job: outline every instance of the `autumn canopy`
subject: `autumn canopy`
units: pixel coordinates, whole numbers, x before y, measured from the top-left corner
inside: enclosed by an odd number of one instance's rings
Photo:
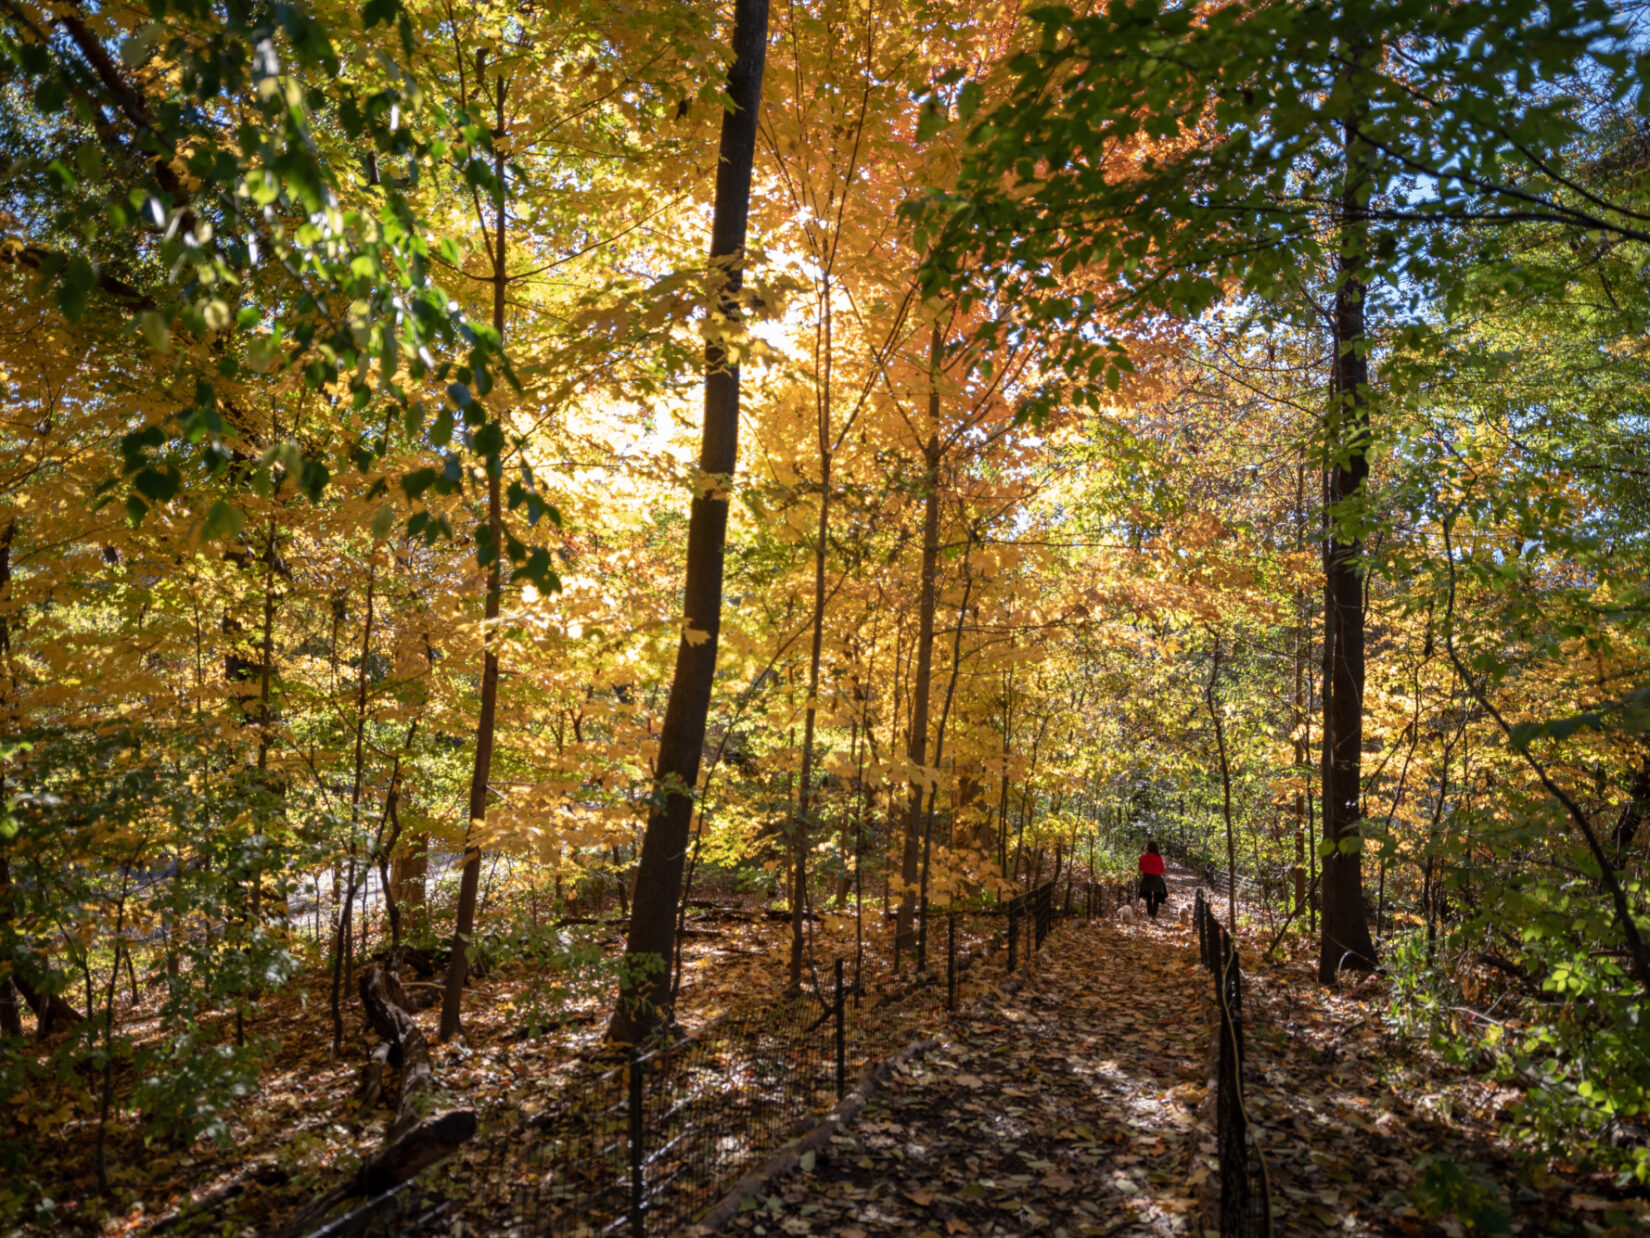
[[[1067,911],[1132,878],[1148,835],[1178,872],[1202,876],[1250,957],[1292,959],[1300,992],[1379,982],[1392,1026],[1521,1091],[1505,1133],[1520,1155],[1583,1165],[1630,1193],[1650,1188],[1650,376],[1650,99],[1640,10],[1597,0],[1017,4],[895,0],[562,3],[0,0],[0,1224],[51,1226],[52,1199],[85,1199],[76,1225],[143,1211],[145,1147],[212,1148],[231,1165],[262,1138],[317,1140],[382,1036],[403,1088],[351,1153],[283,1142],[286,1215],[429,1118],[413,1093],[450,1086],[463,1043],[528,1043],[548,1064],[654,1042],[746,1000],[825,990],[827,967],[933,969],[953,910],[985,917],[1049,882]],[[343,1092],[277,1104],[302,1060],[336,1067]]]

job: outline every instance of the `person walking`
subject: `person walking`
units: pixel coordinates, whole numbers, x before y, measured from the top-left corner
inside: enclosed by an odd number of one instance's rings
[[[1140,875],[1138,891],[1138,897],[1145,899],[1149,916],[1155,919],[1159,906],[1166,902],[1168,894],[1165,876],[1165,866],[1156,840],[1148,840],[1145,853],[1139,857],[1138,868]]]

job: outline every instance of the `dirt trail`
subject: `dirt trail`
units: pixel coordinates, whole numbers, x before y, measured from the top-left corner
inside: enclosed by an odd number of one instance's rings
[[[732,1222],[730,1232],[756,1234],[1006,1235],[1040,1233],[1072,1235],[1191,1234],[1195,1112],[1203,1100],[1209,1036],[1208,1008],[1189,930],[1177,922],[1195,884],[1180,873],[1169,906],[1156,921],[1122,925],[1073,921],[1058,926],[1038,957],[1035,978],[1015,995],[992,990],[957,1014],[941,1036],[942,1046],[891,1080],[854,1125],[807,1168],[771,1184],[770,1194]]]

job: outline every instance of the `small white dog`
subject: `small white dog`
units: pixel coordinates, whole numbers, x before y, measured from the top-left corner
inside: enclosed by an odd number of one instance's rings
[[[1121,921],[1128,923],[1134,923],[1139,917],[1139,912],[1133,903],[1128,903],[1119,907],[1117,913],[1117,918]]]

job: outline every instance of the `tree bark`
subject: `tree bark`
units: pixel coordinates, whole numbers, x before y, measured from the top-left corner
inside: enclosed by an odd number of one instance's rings
[[[920,926],[918,936],[918,971],[926,968],[929,919],[929,901],[933,830],[946,730],[960,673],[962,637],[972,590],[972,576],[968,568],[973,538],[971,529],[961,568],[964,586],[953,637],[952,665],[936,736],[934,755],[935,779],[929,792],[927,809],[923,829],[920,888]],[[957,813],[954,803],[952,815],[954,825]]]
[[[1007,879],[1009,873],[1008,846],[1009,832],[1007,818],[1010,786],[1009,771],[1009,759],[1011,748],[1014,668],[1011,663],[1004,677],[1003,718],[1001,752],[1002,765],[1000,774],[999,799],[997,810],[997,858],[999,874]],[[1011,636],[1009,648],[1013,649],[1013,640]]]
[[[1210,678],[1206,693],[1206,699],[1215,732],[1223,796],[1223,816],[1225,827],[1227,851],[1228,903],[1228,929],[1235,933],[1237,929],[1236,908],[1236,843],[1232,810],[1230,766],[1218,693],[1218,685],[1222,656],[1218,636],[1213,649]]]
[[[474,938],[481,851],[477,838],[485,822],[495,736],[498,674],[497,625],[501,607],[503,554],[501,477],[502,460],[488,459],[487,521],[491,552],[484,605],[483,658],[476,743],[469,791],[468,820],[455,925],[438,1034],[443,1041],[460,1032],[463,988],[469,973],[470,951]],[[503,341],[507,284],[506,251],[505,162],[502,142],[506,134],[505,98],[506,82],[501,71],[495,78],[496,115],[494,128],[496,195],[494,206],[493,327]],[[483,62],[478,56],[478,90],[484,89]]]
[[[10,635],[11,550],[16,528],[16,519],[8,519],[0,538],[0,706],[4,711],[0,720],[9,730],[14,710],[12,686]],[[21,991],[13,976],[17,970],[16,960],[12,957],[8,977],[0,982],[0,1035],[20,1036],[24,1033],[17,998]],[[0,940],[10,941],[10,925],[14,919],[13,890],[10,875],[9,854],[0,849]],[[0,806],[9,798],[4,765],[0,763]]]
[[[341,1048],[343,1035],[342,994],[352,975],[352,920],[358,873],[358,842],[354,835],[357,828],[364,773],[364,744],[370,648],[373,629],[375,574],[370,560],[366,585],[363,636],[357,679],[353,774],[350,812],[351,838],[347,892],[341,901],[335,941],[335,953],[330,1002],[333,1030],[332,1052],[335,1056]]]
[[[638,864],[634,906],[618,998],[609,1027],[611,1040],[635,1044],[664,1018],[671,988],[669,960],[673,959],[675,924],[717,657],[729,488],[737,463],[740,369],[722,341],[712,337],[706,348],[705,408],[700,460],[701,486],[690,507],[684,603],[684,626],[660,739],[654,795]],[[727,275],[718,310],[731,325],[737,318],[768,25],[768,0],[736,0],[727,90],[731,107],[723,116],[709,263]]]
[[[1330,379],[1329,460],[1325,549],[1325,626],[1323,690],[1323,908],[1319,981],[1332,984],[1341,969],[1372,970],[1377,963],[1362,889],[1361,820],[1361,754],[1365,672],[1363,551],[1362,534],[1337,527],[1335,521],[1359,522],[1369,468],[1368,366],[1363,255],[1368,236],[1364,149],[1356,111],[1344,123],[1345,176],[1334,317],[1334,352]]]
[[[1310,754],[1310,741],[1306,673],[1309,641],[1305,591],[1296,590],[1296,622],[1293,633],[1294,701],[1293,752],[1295,771],[1302,782],[1294,796],[1295,829],[1294,834],[1295,863],[1293,870],[1294,906],[1296,914],[1304,914],[1307,897],[1307,780]],[[1297,526],[1296,549],[1303,549],[1305,537],[1305,459],[1297,468]]]
[[[1616,868],[1625,868],[1628,854],[1645,817],[1650,814],[1650,757],[1641,764],[1630,785],[1628,802],[1624,806],[1612,833],[1613,863]]]
[[[939,549],[939,360],[943,344],[941,329],[936,321],[931,335],[929,412],[930,436],[924,447],[925,477],[924,536],[920,571],[919,626],[908,754],[912,775],[909,784],[901,873],[903,887],[896,922],[896,949],[902,952],[915,946],[914,917],[923,831],[923,779],[919,772],[926,764]]]
[[[821,492],[814,553],[814,597],[808,684],[797,809],[792,825],[792,926],[788,980],[792,992],[800,990],[803,955],[803,907],[805,900],[810,829],[810,813],[813,806],[813,772],[817,715],[817,698],[821,671],[823,628],[826,603],[826,554],[830,515],[831,455],[828,439],[829,412],[825,412],[820,444],[821,458]]]

